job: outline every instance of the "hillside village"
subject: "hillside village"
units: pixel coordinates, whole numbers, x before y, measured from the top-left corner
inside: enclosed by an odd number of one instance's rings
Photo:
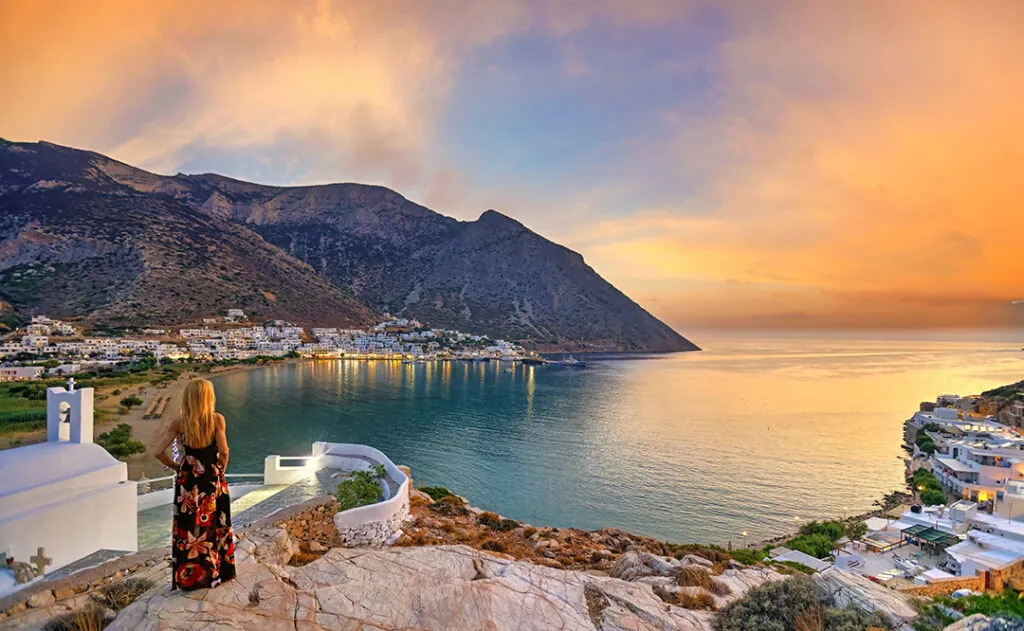
[[[515,343],[451,330],[428,328],[416,320],[389,317],[368,329],[341,329],[334,327],[314,327],[309,329],[291,322],[277,320],[256,324],[250,322],[242,309],[230,309],[221,317],[204,318],[202,325],[175,329],[145,328],[130,336],[85,337],[75,325],[42,315],[33,317],[30,323],[8,335],[0,344],[0,381],[32,380],[48,376],[74,373],[89,367],[100,366],[140,357],[152,357],[159,361],[191,360],[196,361],[245,360],[260,357],[295,356],[313,358],[388,359],[419,361],[430,359],[466,359],[515,358],[527,355],[522,347]]]

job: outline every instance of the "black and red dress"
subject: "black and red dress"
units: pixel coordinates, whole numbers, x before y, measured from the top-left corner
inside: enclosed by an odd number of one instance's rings
[[[235,577],[234,539],[231,524],[229,493],[224,472],[218,462],[218,449],[215,441],[206,447],[198,449],[185,446],[183,456],[179,462],[175,488],[172,531],[172,588],[187,590],[214,587]]]

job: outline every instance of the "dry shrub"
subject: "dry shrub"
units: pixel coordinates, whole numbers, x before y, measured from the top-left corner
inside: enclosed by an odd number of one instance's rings
[[[696,544],[665,544],[666,551],[679,560],[684,556],[689,555],[699,556],[715,563],[720,563],[727,564],[732,557],[727,551],[719,547]]]
[[[486,526],[496,531],[509,531],[519,527],[521,525],[514,520],[500,518],[497,514],[490,512],[484,512],[479,517],[477,522],[481,525]]]
[[[711,575],[705,570],[694,566],[682,566],[677,571],[677,584],[681,586],[690,586],[699,587],[710,590],[712,585]]]
[[[129,605],[141,595],[152,588],[154,584],[149,580],[137,578],[128,578],[126,579],[109,583],[100,589],[98,594],[94,595],[93,599],[100,604],[116,612],[120,611]]]
[[[294,567],[302,567],[320,558],[321,555],[316,553],[300,550],[294,554],[287,564]]]
[[[464,516],[468,514],[468,510],[465,505],[464,501],[454,495],[443,497],[427,507],[428,509],[440,515],[451,516]]]
[[[490,551],[501,553],[506,553],[506,546],[501,542],[496,540],[488,539],[480,544],[480,549]]]
[[[104,612],[102,607],[93,604],[81,610],[62,615],[52,619],[43,627],[44,631],[102,631],[104,624]]]
[[[718,579],[712,577],[709,591],[713,594],[721,597],[730,595],[732,593],[732,589],[724,582]]]
[[[692,610],[705,609],[713,611],[716,610],[715,600],[711,594],[705,591],[695,593],[680,593],[678,597],[678,605],[683,608]]]
[[[441,523],[437,526],[438,529],[446,533],[450,534],[455,531],[455,526],[450,522],[445,521]]]
[[[823,612],[821,607],[816,607],[802,614],[794,620],[794,631],[824,631],[825,625]]]
[[[524,528],[523,533],[522,532],[524,538],[529,538],[533,536],[533,535],[537,533],[537,528],[531,526]]]
[[[412,532],[404,531],[404,535],[399,538],[394,545],[401,547],[410,547],[428,545],[429,543],[427,536],[423,531]]]

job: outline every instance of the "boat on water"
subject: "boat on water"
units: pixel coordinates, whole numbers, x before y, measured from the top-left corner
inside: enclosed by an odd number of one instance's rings
[[[581,368],[585,368],[587,364],[585,361],[576,359],[571,355],[563,359],[547,361],[549,365],[562,366]]]
[[[526,365],[542,365],[547,362],[543,358],[533,357],[525,357],[518,360],[522,363]]]

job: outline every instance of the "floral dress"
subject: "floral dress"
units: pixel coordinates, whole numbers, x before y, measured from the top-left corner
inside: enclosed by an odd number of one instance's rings
[[[215,441],[200,450],[184,446],[184,455],[179,463],[176,481],[172,530],[172,589],[180,588],[186,590],[214,587],[235,577],[234,540],[231,524],[229,493],[224,472],[218,462],[218,449]]]

